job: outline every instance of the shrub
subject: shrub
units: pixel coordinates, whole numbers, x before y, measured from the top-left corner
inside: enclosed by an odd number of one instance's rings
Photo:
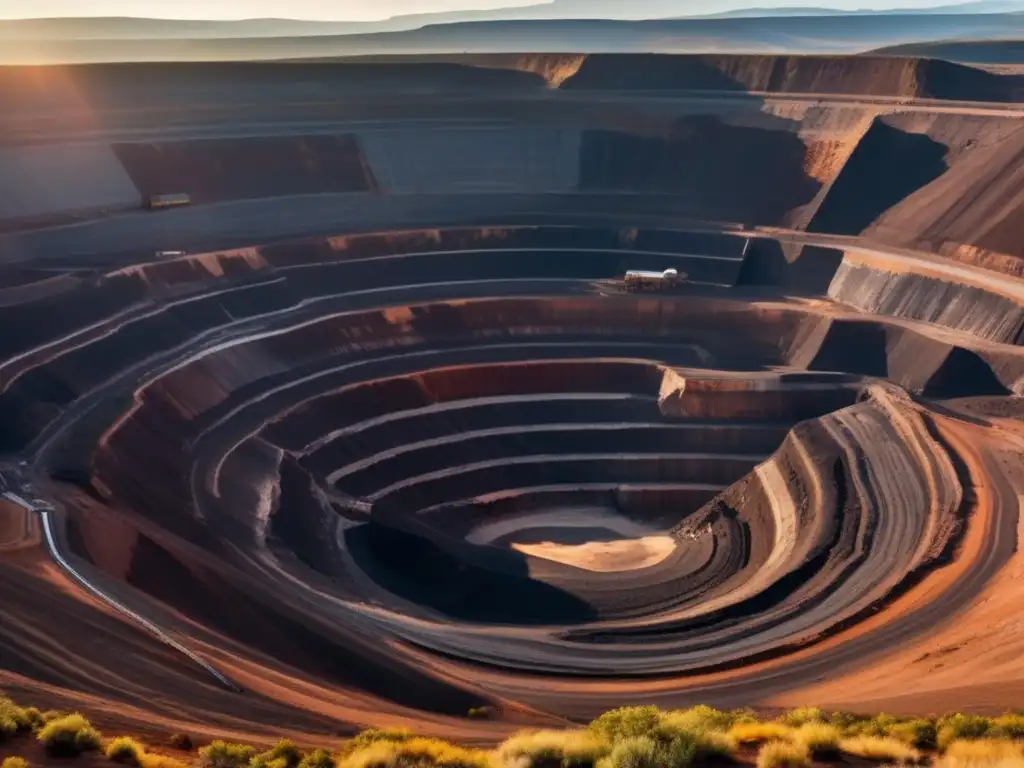
[[[365,747],[378,742],[399,742],[406,741],[413,738],[413,734],[409,730],[403,729],[382,729],[370,728],[361,732],[352,740],[351,745],[357,748]]]
[[[948,745],[957,740],[971,740],[980,739],[986,736],[992,726],[992,722],[989,718],[973,715],[966,715],[958,713],[940,719],[937,724],[937,745],[940,750],[944,750]]]
[[[586,730],[559,731],[555,730],[542,730],[515,734],[500,745],[497,751],[498,758],[503,765],[510,766],[515,765],[521,768],[532,768],[544,764],[558,764],[566,768],[588,768],[596,764],[598,760],[608,754],[609,747],[606,741],[592,731]]]
[[[0,696],[0,740],[18,733],[32,731],[42,726],[43,722],[41,713],[34,707],[24,708],[20,707],[11,700]]]
[[[792,741],[806,750],[810,756],[816,759],[834,758],[840,753],[839,745],[841,738],[839,730],[835,726],[821,722],[808,722],[795,730],[792,735]]]
[[[306,755],[299,764],[299,768],[336,768],[336,764],[330,753],[323,749],[317,749]]]
[[[649,733],[659,724],[662,716],[660,710],[654,706],[642,706],[638,707],[622,707],[605,713],[592,722],[589,727],[598,734],[610,742],[632,737],[643,736]]]
[[[1024,738],[1024,715],[1016,714],[1008,714],[992,719],[988,735],[997,738],[1019,739]]]
[[[684,745],[679,745],[674,749],[646,736],[628,736],[617,742],[610,753],[598,762],[598,768],[685,768],[692,763],[694,756],[693,751],[687,752]]]
[[[735,750],[736,742],[728,734],[699,727],[688,726],[684,718],[682,724],[670,717],[666,717],[651,733],[651,737],[660,744],[683,753],[692,754],[693,759],[703,760],[712,759],[731,759]]]
[[[171,757],[147,752],[142,755],[141,760],[141,768],[191,768],[186,763]]]
[[[979,740],[961,740],[952,742],[947,748],[944,756],[961,764],[991,764],[1024,759],[1024,747],[1011,740],[983,739]]]
[[[491,768],[488,753],[480,750],[465,749],[440,740],[414,737],[401,741],[378,741],[355,751],[350,754],[339,764],[340,768],[422,768],[435,765],[447,768]]]
[[[918,750],[894,738],[873,736],[858,736],[840,741],[840,748],[842,752],[869,760],[888,763],[909,764],[917,764],[921,762],[922,756]]]
[[[723,712],[708,706],[701,705],[685,710],[674,710],[664,713],[661,719],[662,723],[668,723],[687,728],[696,728],[711,731],[727,731],[739,717],[738,713]]]
[[[89,722],[85,717],[78,713],[74,713],[48,721],[39,731],[38,738],[51,754],[59,756],[72,756],[87,751],[99,750],[101,735]]]
[[[792,728],[798,728],[804,725],[812,723],[823,723],[827,722],[827,717],[824,711],[816,707],[804,707],[791,710],[780,717],[779,721]]]
[[[768,722],[755,722],[751,723],[738,723],[731,728],[729,733],[736,743],[746,745],[759,744],[771,741],[782,741],[789,740],[792,734],[792,729],[780,723]]]
[[[191,751],[194,747],[193,741],[187,733],[178,732],[171,735],[168,740],[168,746],[174,749],[182,751]]]
[[[756,764],[757,768],[808,768],[810,764],[810,756],[806,749],[801,745],[783,741],[771,741],[762,745],[758,753]]]
[[[937,734],[935,722],[925,719],[917,719],[893,725],[889,730],[889,736],[919,749],[935,749],[937,742]]]
[[[24,758],[16,756],[12,756],[2,760],[2,768],[28,768],[28,763]]]
[[[251,746],[226,742],[218,740],[199,750],[200,760],[199,764],[204,768],[246,768],[251,760],[256,754],[256,750]]]
[[[300,751],[291,741],[285,739],[280,741],[271,749],[253,756],[249,762],[249,768],[297,768],[302,760],[302,755]]]
[[[140,766],[142,762],[142,758],[145,753],[145,748],[141,744],[130,737],[122,736],[114,739],[108,744],[105,753],[108,759],[120,763],[133,766]]]

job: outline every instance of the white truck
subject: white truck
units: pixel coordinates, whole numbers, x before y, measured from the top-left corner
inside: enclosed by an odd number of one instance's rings
[[[661,272],[654,271],[630,270],[625,273],[624,282],[626,289],[632,291],[659,291],[670,290],[686,282],[687,275],[673,268],[668,268]]]

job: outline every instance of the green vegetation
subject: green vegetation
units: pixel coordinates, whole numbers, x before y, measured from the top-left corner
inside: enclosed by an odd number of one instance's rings
[[[86,751],[95,751],[100,749],[101,743],[101,734],[89,724],[89,721],[78,712],[49,720],[38,732],[38,739],[53,756],[73,756]]]
[[[298,768],[303,758],[302,753],[295,744],[288,740],[281,740],[271,749],[253,756],[249,762],[249,768]]]
[[[757,768],[810,768],[810,756],[807,750],[799,744],[783,741],[771,741],[764,744],[759,750],[756,764]]]
[[[730,731],[730,735],[738,744],[747,745],[754,745],[761,744],[771,741],[788,741],[792,737],[793,729],[781,723],[771,722],[742,722],[733,726]]]
[[[354,749],[359,749],[380,742],[399,742],[406,741],[413,738],[413,734],[407,729],[376,729],[372,728],[363,731],[356,736],[352,741],[350,746]]]
[[[840,743],[841,752],[875,761],[896,764],[911,765],[921,763],[923,753],[894,738],[875,736],[856,736],[845,740]]]
[[[131,768],[707,768],[729,762],[750,765],[756,759],[757,768],[809,768],[816,761],[837,760],[846,755],[885,765],[918,765],[930,762],[932,768],[1024,768],[1024,715],[1015,713],[993,718],[958,713],[939,718],[902,718],[882,713],[872,717],[807,707],[791,710],[774,719],[766,719],[749,710],[722,711],[704,705],[682,710],[662,710],[652,705],[616,708],[583,727],[517,732],[493,750],[468,748],[437,739],[420,737],[403,728],[366,729],[336,750],[317,749],[308,751],[285,739],[262,751],[250,745],[215,741],[199,750],[195,760],[187,762],[153,752],[134,739],[123,735],[106,742],[103,752],[109,760]],[[34,734],[51,755],[66,757],[101,748],[101,734],[81,715],[21,707],[0,696],[0,740]],[[189,734],[177,733],[166,742],[167,747],[189,752],[195,747]],[[0,768],[28,768],[22,757],[8,757]]]
[[[792,742],[804,750],[814,759],[833,759],[840,754],[841,735],[838,728],[825,722],[809,721],[795,729],[792,735]]]
[[[123,736],[114,739],[109,742],[105,751],[107,758],[114,762],[132,766],[141,766],[145,751],[145,747],[131,737]]]
[[[298,768],[336,768],[336,764],[334,759],[328,751],[323,749],[315,749],[304,757],[300,763]]]
[[[339,762],[339,768],[388,768],[430,766],[445,766],[445,768],[490,768],[489,753],[482,750],[467,749],[436,739],[414,737],[400,741],[378,741],[351,753]]]
[[[256,755],[257,750],[251,746],[226,742],[218,740],[199,750],[201,768],[247,768],[251,759]]]
[[[33,732],[44,724],[42,715],[39,710],[33,707],[20,707],[9,699],[0,697],[0,742],[19,733]]]
[[[586,768],[594,765],[611,750],[604,738],[589,730],[542,730],[516,734],[504,742],[496,752],[501,764],[507,766],[515,765],[519,768],[535,768],[558,765],[564,768]]]

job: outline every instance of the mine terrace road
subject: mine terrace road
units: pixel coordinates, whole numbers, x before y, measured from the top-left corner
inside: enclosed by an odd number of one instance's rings
[[[273,131],[275,135],[313,131],[373,130],[370,124],[390,121],[357,119],[362,109],[372,116],[374,107],[381,103],[393,104],[394,93],[389,92],[387,103],[362,95],[339,101],[313,101],[278,104],[267,103],[209,104],[170,108],[126,108],[92,112],[61,111],[0,118],[0,144],[70,143],[174,137],[192,138],[188,131],[205,124],[208,136],[233,136],[240,130]],[[422,94],[409,94],[408,115],[395,116],[394,123],[408,129],[411,123],[437,128],[449,123],[489,121],[478,115],[550,105],[578,106],[618,104],[640,106],[676,107],[686,112],[724,106],[764,107],[794,105],[842,108],[875,108],[882,112],[893,111],[1017,118],[1024,117],[1024,104],[834,94],[783,94],[767,92],[699,91],[573,91],[551,90],[542,92],[445,94],[432,95],[428,105]],[[435,114],[446,107],[471,110],[472,117],[459,116],[424,118],[422,113],[428,109]],[[76,117],[96,128],[67,127]],[[572,118],[571,110],[557,117]],[[219,124],[225,133],[210,128]]]

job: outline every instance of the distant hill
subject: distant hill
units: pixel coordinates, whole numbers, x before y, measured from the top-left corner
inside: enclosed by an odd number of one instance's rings
[[[789,17],[802,16],[879,16],[906,15],[906,10],[841,10],[837,9],[793,6],[776,8],[756,7],[746,8],[705,15],[702,19]],[[1024,12],[1024,0],[972,0],[968,2],[914,9],[914,15],[953,14],[995,14]]]
[[[318,23],[264,19],[235,22],[187,22],[138,19],[41,20],[0,23],[0,64],[90,63],[128,61],[200,61],[309,59],[386,54],[514,53],[519,52],[556,53],[861,53],[873,49],[941,41],[1024,40],[1024,13],[925,13],[876,13],[720,18],[697,18],[632,21],[598,19],[482,21],[430,24],[419,28],[368,32],[374,24]],[[1010,0],[981,0],[983,5]]]
[[[871,52],[883,55],[896,55],[900,56],[938,58],[956,62],[978,64],[1017,64],[1024,65],[1024,39],[997,41],[942,41],[923,43],[906,44],[881,48]]]

